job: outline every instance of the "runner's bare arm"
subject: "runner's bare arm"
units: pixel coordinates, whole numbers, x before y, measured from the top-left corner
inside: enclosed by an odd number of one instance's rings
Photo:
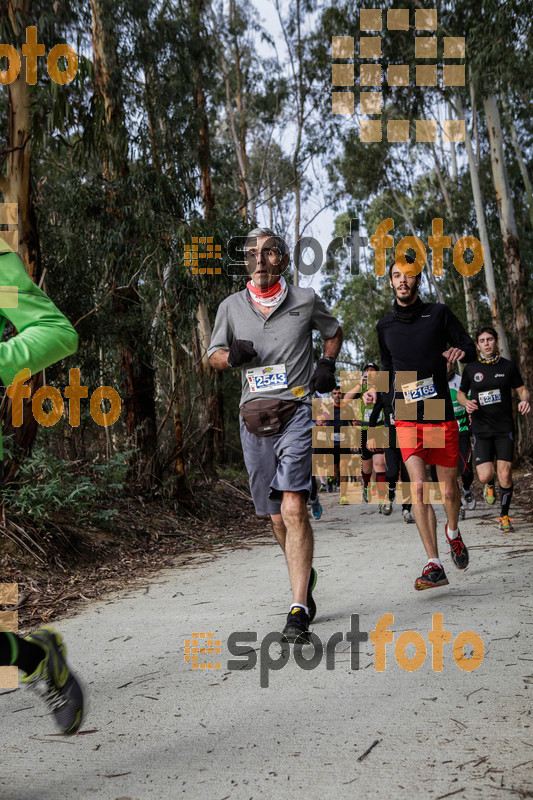
[[[329,357],[336,359],[340,351],[341,346],[343,341],[343,335],[341,327],[339,326],[334,336],[331,338],[324,340],[324,351],[323,356],[324,358]]]
[[[458,403],[464,407],[469,414],[471,414],[478,410],[477,401],[468,399],[465,393],[459,390],[458,390],[456,395]]]
[[[209,356],[209,362],[212,368],[219,371],[229,368],[231,366],[228,362],[229,350],[220,349],[217,350]]]
[[[522,386],[517,388],[516,390],[520,398],[520,401],[518,405],[518,411],[523,415],[530,412],[530,397],[529,392],[523,384]]]

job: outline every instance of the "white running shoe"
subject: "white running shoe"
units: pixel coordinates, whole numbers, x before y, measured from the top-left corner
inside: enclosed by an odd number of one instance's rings
[[[414,519],[412,515],[410,510],[406,509],[402,509],[402,516],[403,522],[408,524],[413,523],[414,523]]]
[[[474,510],[476,507],[476,499],[471,490],[468,491],[468,492],[462,491],[463,503],[464,507],[468,510]]]

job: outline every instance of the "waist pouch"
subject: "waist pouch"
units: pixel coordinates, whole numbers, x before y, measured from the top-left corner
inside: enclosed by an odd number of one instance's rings
[[[248,431],[253,434],[260,436],[267,436],[275,434],[289,421],[294,414],[301,403],[296,401],[277,399],[268,399],[267,398],[247,402],[240,409],[240,414]]]

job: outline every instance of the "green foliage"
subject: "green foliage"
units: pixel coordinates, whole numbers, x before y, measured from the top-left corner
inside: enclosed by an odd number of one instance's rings
[[[363,234],[372,235],[381,219],[393,217],[395,241],[414,232],[426,244],[434,217],[443,217],[445,234],[479,235],[463,145],[457,145],[458,176],[453,180],[449,146],[417,144],[360,143],[357,119],[331,115],[331,36],[353,36],[358,46],[360,6],[382,8],[383,21],[392,2],[345,0],[304,0],[278,3],[285,28],[276,42],[272,26],[262,27],[257,3],[241,0],[229,4],[197,0],[163,3],[152,0],[97,0],[106,11],[104,33],[115,42],[111,94],[117,105],[116,124],[106,126],[106,112],[90,57],[92,28],[90,4],[79,0],[35,0],[31,5],[32,20],[20,20],[20,25],[35,24],[48,52],[57,42],[68,41],[80,55],[78,74],[71,84],[59,87],[46,76],[44,58],[39,59],[38,83],[31,88],[32,209],[36,214],[46,291],[76,326],[81,342],[77,355],[46,370],[46,382],[61,389],[68,384],[68,368],[78,366],[90,393],[102,383],[118,388],[125,405],[129,397],[121,357],[126,336],[135,341],[135,360],[154,367],[156,422],[163,425],[156,445],[174,483],[174,397],[179,396],[188,469],[198,462],[201,403],[205,398],[195,334],[199,302],[205,303],[211,322],[222,299],[245,286],[245,276],[233,277],[225,257],[221,276],[194,276],[184,265],[184,247],[194,237],[210,236],[225,249],[226,241],[265,220],[288,237],[294,216],[294,168],[292,154],[299,115],[303,111],[302,141],[296,167],[302,189],[302,229],[321,204],[338,211],[334,235],[347,236],[350,218],[360,219]],[[530,54],[533,43],[532,16],[525,0],[442,0],[438,10],[439,65],[443,36],[467,36],[467,67],[471,67],[478,108],[480,151],[477,156],[501,309],[513,345],[513,325],[482,105],[483,92],[489,89],[507,97],[529,173],[533,174]],[[107,448],[106,432],[92,421],[84,400],[80,429],[65,431],[66,419],[37,437],[40,444],[21,472],[21,487],[9,500],[37,519],[70,506],[87,519],[106,479],[118,492],[126,466],[97,462],[80,473],[58,454],[88,462]],[[348,254],[342,250],[319,291],[344,325],[346,361],[376,359],[375,321],[389,310],[393,298],[386,278],[375,278],[371,249],[356,276],[348,269]],[[454,97],[455,89],[415,87],[414,31],[382,29],[383,119],[418,119]],[[236,408],[240,392],[239,373],[230,370],[219,377],[227,458],[241,464]],[[523,258],[532,261],[533,236],[524,184],[510,142],[506,139],[506,157]],[[463,285],[447,251],[443,278],[436,279],[446,301],[465,322]],[[243,217],[240,170],[229,111],[233,111],[238,142],[245,145],[254,219]],[[201,137],[208,139],[209,170],[214,198],[214,217],[206,221],[200,182]],[[491,321],[482,273],[469,280],[482,323]],[[386,67],[397,63],[410,64],[410,90],[387,85]],[[134,286],[137,294],[129,312],[116,313],[113,291]],[[108,433],[114,449],[128,449],[123,416]],[[8,90],[0,95],[0,135],[8,135]],[[454,210],[449,214],[435,167],[436,154]],[[1,41],[15,41],[5,10],[0,16]],[[459,91],[472,129],[469,86]],[[205,100],[205,120],[199,110],[194,87],[201,87]],[[421,290],[426,299],[437,299],[425,276]],[[419,1],[405,0],[413,22]],[[221,63],[221,52],[228,71],[229,99]],[[297,35],[297,9],[301,16],[301,45]],[[531,283],[525,288],[531,308]],[[177,371],[177,392],[171,380]]]
[[[24,460],[17,476],[15,485],[9,483],[3,491],[4,504],[11,514],[29,518],[34,526],[40,529],[57,514],[66,514],[73,520],[83,523],[105,526],[119,513],[117,509],[98,508],[97,503],[109,502],[109,497],[124,490],[127,472],[127,460],[131,452],[116,453],[105,463],[95,463],[76,468],[70,463],[51,454],[47,448],[35,447],[33,454]]]

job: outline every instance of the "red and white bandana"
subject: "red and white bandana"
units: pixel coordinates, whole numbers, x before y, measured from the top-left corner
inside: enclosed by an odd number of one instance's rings
[[[247,283],[247,287],[251,297],[254,301],[266,307],[273,307],[280,303],[287,293],[287,285],[283,276],[280,276],[279,281],[264,291],[257,288],[252,280]]]

